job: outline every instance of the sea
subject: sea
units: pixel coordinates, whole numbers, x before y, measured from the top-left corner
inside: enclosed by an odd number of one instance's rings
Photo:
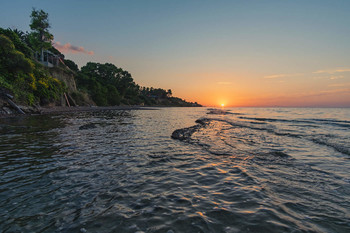
[[[203,232],[269,232],[350,232],[350,108],[236,108],[214,109],[203,108],[162,108],[143,110],[116,110],[5,118],[0,120],[0,232],[64,232],[71,233],[138,232],[190,233]]]

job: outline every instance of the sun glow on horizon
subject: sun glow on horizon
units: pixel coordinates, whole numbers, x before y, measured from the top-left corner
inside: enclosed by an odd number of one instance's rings
[[[226,105],[222,103],[221,106],[222,107],[224,107]]]

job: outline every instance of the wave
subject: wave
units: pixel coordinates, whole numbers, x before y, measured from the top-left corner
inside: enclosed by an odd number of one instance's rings
[[[219,115],[225,115],[229,114],[234,115],[244,115],[240,113],[234,113],[230,112],[230,110],[219,109],[209,108],[210,109],[206,109],[210,111],[206,113],[208,114]]]
[[[230,154],[230,152],[222,152],[220,148],[216,150],[212,150],[219,143],[217,138],[212,137],[210,143],[203,143],[205,139],[201,140],[201,137],[205,138],[209,132],[203,132],[203,136],[199,134],[195,141],[192,137],[193,134],[202,130],[212,123],[217,122],[224,123],[236,128],[246,129],[258,131],[262,131],[275,136],[293,138],[299,140],[306,140],[315,144],[328,147],[338,152],[346,155],[350,155],[350,148],[347,146],[346,139],[340,137],[340,136],[328,134],[329,135],[321,134],[307,134],[307,130],[304,134],[299,131],[285,130],[278,129],[269,125],[265,125],[261,124],[257,125],[249,122],[235,121],[231,121],[226,119],[206,118],[201,118],[196,121],[197,125],[186,128],[178,129],[173,132],[171,136],[172,138],[198,145],[202,147],[213,154],[220,155]],[[270,154],[279,157],[289,157],[289,155],[280,151],[275,152],[272,146],[269,152],[261,152],[256,153],[251,150],[241,151],[233,145],[220,138],[222,144],[224,144],[230,148],[232,155],[232,150],[235,153],[247,152],[251,154]],[[245,144],[245,147],[249,147],[249,143],[244,141],[241,137],[240,143]],[[252,132],[253,138],[260,134]],[[262,142],[260,146],[267,147],[266,143]],[[217,129],[219,134],[221,129]],[[258,149],[256,144],[254,149]]]
[[[317,125],[321,123],[324,124],[345,128],[350,128],[350,121],[335,120],[329,119],[303,119],[295,120],[281,119],[271,118],[251,117],[247,117],[241,116],[240,119],[250,120],[264,122],[281,122],[285,123],[286,122],[296,124],[304,124],[302,123],[312,124],[310,125],[306,125],[312,127],[312,125]]]

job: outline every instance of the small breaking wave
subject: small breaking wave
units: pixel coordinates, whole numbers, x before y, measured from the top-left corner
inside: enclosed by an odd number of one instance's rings
[[[214,155],[227,155],[242,156],[244,157],[252,155],[254,156],[261,155],[270,157],[285,158],[291,157],[285,152],[270,148],[272,149],[257,150],[257,147],[262,144],[259,142],[255,142],[250,139],[245,140],[245,138],[240,136],[237,138],[231,138],[226,135],[220,135],[226,130],[230,131],[234,128],[243,128],[243,124],[235,124],[226,120],[205,118],[201,118],[196,121],[196,125],[190,127],[178,129],[172,133],[171,138],[189,143],[200,147],[206,151]],[[194,132],[196,134],[194,137]]]
[[[217,115],[225,115],[229,114],[234,115],[244,115],[240,113],[233,113],[228,110],[221,109],[209,108],[208,110],[210,111],[206,113],[208,114]]]
[[[317,126],[320,124],[322,124],[334,126],[342,128],[350,128],[350,122],[348,121],[337,120],[327,119],[295,119],[291,120],[287,119],[267,118],[259,117],[249,117],[241,116],[238,118],[245,120],[251,120],[259,122],[279,122],[283,123],[302,124],[307,124],[308,127],[312,127]]]
[[[171,136],[174,139],[187,142],[198,145],[213,154],[220,155],[237,153],[241,154],[244,153],[248,153],[252,155],[257,154],[269,154],[278,157],[289,157],[289,155],[282,152],[276,152],[273,148],[277,145],[269,145],[268,140],[276,141],[281,140],[287,140],[281,138],[290,138],[293,140],[304,140],[321,146],[325,146],[345,155],[350,155],[350,150],[345,142],[347,140],[335,135],[330,135],[326,136],[321,134],[308,134],[307,130],[305,133],[297,131],[287,130],[272,127],[271,125],[262,125],[250,124],[249,122],[235,121],[225,119],[213,118],[201,118],[196,121],[197,125],[186,128],[178,129],[173,132]],[[239,139],[233,139],[242,129],[249,130],[250,137],[256,138],[265,137],[272,138],[270,139],[263,139],[250,145],[244,142],[247,135],[241,135]],[[210,124],[215,122],[233,127],[229,129],[216,128],[216,126],[210,127],[208,130],[197,135],[195,139],[191,138],[193,134],[207,127]],[[226,130],[232,130],[237,129],[231,132],[229,137],[215,137],[214,135]],[[261,146],[266,147],[267,151],[263,152],[256,152],[254,148],[258,147],[258,143]],[[241,150],[237,147],[238,143],[241,147],[246,149]],[[227,143],[231,140],[234,143]],[[268,150],[270,146],[271,151]],[[224,147],[228,148],[223,150]]]

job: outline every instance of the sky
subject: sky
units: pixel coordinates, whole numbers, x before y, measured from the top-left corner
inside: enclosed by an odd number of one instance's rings
[[[350,107],[350,1],[346,0],[232,0],[228,1],[190,0],[113,0],[55,1],[33,0],[1,0],[0,28],[15,28],[25,31],[29,30],[31,8],[42,9],[48,13],[51,26],[50,31],[54,36],[55,46],[69,59],[73,60],[81,67],[90,61],[102,63],[112,63],[130,72],[136,83],[142,86],[172,89],[173,95],[208,106],[218,106],[222,104],[233,107],[247,106],[274,107]]]

